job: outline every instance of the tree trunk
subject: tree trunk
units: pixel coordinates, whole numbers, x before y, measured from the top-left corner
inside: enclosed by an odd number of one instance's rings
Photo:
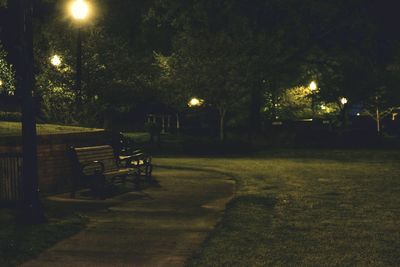
[[[45,218],[43,208],[39,196],[37,157],[37,139],[34,102],[33,95],[35,82],[34,77],[33,37],[32,22],[33,4],[31,0],[18,0],[15,7],[18,31],[17,49],[19,50],[19,59],[16,68],[17,84],[20,95],[22,99],[22,137],[23,159],[22,177],[23,191],[23,198],[21,212],[18,219],[24,223],[33,224],[44,222]]]
[[[261,128],[261,113],[260,115],[262,96],[262,92],[260,87],[254,86],[254,87],[251,93],[250,109],[249,132],[249,136],[253,137],[256,134],[260,132]]]
[[[225,131],[224,127],[225,121],[224,123],[226,113],[226,109],[222,108],[220,108],[219,111],[220,120],[219,131],[219,136],[221,141],[224,141],[225,139]]]
[[[381,131],[381,124],[380,126],[381,119],[380,114],[379,107],[377,104],[376,109],[376,121],[377,131],[379,135]]]
[[[180,127],[180,120],[179,113],[176,113],[176,128],[179,133]]]

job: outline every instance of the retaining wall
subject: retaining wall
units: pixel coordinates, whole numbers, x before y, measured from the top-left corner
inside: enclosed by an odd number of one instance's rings
[[[38,165],[39,185],[42,192],[56,192],[67,191],[69,188],[71,177],[73,174],[72,162],[69,153],[69,146],[88,146],[106,144],[113,144],[113,136],[110,132],[104,131],[93,131],[91,132],[86,132],[63,134],[44,135],[38,136]],[[0,139],[0,153],[9,153],[22,152],[22,141],[21,137],[4,137]]]

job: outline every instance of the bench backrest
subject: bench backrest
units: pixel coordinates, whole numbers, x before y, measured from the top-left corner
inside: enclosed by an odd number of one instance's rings
[[[82,147],[72,147],[75,154],[76,158],[80,164],[84,164],[90,162],[96,161],[100,161],[104,164],[105,172],[115,171],[119,169],[117,164],[116,159],[113,148],[109,145],[102,145],[104,146]],[[89,174],[93,172],[99,167],[95,165],[91,165],[83,170],[85,174]]]

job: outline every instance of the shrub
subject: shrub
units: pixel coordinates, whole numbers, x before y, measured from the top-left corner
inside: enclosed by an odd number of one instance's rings
[[[4,121],[19,122],[22,120],[22,116],[20,112],[6,112],[0,111],[0,121]]]

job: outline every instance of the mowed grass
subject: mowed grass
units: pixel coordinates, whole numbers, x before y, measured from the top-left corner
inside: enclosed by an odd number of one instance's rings
[[[75,132],[90,131],[99,130],[99,129],[74,126],[69,126],[49,124],[37,124],[37,132],[39,135],[52,134],[71,133]],[[0,121],[0,137],[7,136],[17,136],[21,135],[21,123],[15,122],[6,122]]]
[[[44,250],[55,244],[61,240],[77,233],[84,228],[87,222],[87,218],[83,215],[63,208],[58,205],[57,210],[52,210],[46,209],[48,220],[46,223],[35,225],[22,224],[16,222],[16,211],[8,209],[0,209],[0,267],[17,266],[23,262],[36,256]]]
[[[160,165],[206,169],[229,173],[237,180],[238,186],[237,196],[229,205],[223,219],[198,253],[190,259],[187,266],[383,266],[400,266],[400,152],[394,151],[284,151],[243,158],[158,158],[154,161]]]

